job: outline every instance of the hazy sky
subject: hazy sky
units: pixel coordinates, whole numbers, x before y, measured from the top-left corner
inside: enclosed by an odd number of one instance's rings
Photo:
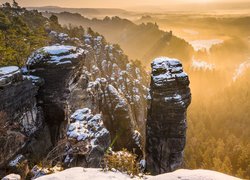
[[[250,0],[17,0],[18,3],[22,6],[52,6],[71,7],[75,7],[79,8],[90,7],[107,8],[110,7],[115,8],[113,7],[122,8],[126,8],[140,6],[159,6],[164,5],[166,6],[172,4],[195,3],[210,3],[217,2],[215,3],[222,2],[250,2]],[[1,4],[7,1],[11,2],[11,0],[0,0]]]

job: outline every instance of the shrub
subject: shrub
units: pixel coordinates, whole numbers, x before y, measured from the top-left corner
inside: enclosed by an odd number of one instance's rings
[[[139,175],[140,171],[139,164],[137,161],[137,155],[131,153],[125,149],[121,150],[123,151],[114,152],[111,150],[108,151],[105,155],[103,161],[103,169],[106,170],[112,170],[114,169],[132,176]]]

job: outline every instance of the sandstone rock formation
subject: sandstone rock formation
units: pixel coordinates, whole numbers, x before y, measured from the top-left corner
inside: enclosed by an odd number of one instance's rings
[[[22,75],[21,70],[17,67],[12,66],[8,67],[0,67],[0,97],[1,101],[0,106],[0,142],[1,146],[0,148],[1,152],[0,159],[0,167],[4,166],[9,161],[21,150],[25,148],[34,133],[41,128],[43,120],[43,116],[41,108],[37,106],[37,102],[35,96],[37,95],[38,87],[34,85],[30,77],[26,77]]]
[[[104,102],[106,105],[102,108],[105,115],[106,122],[105,123],[110,130],[111,132],[111,136],[115,138],[117,138],[117,142],[115,144],[114,149],[118,149],[118,150],[123,147],[128,149],[132,151],[137,145],[136,146],[134,139],[133,141],[133,136],[135,124],[135,120],[133,116],[131,108],[126,98],[120,94],[114,86],[110,85],[108,85],[104,92]]]
[[[67,100],[70,94],[69,87],[70,82],[74,81],[78,77],[84,63],[85,53],[83,49],[72,46],[56,45],[45,47],[34,52],[29,58],[27,62],[27,66],[30,74],[43,78],[45,83],[41,86],[39,90],[38,101],[42,107],[44,112],[45,121],[48,125],[50,129],[52,141],[55,144],[59,138],[60,134],[60,130],[63,123],[67,118]]]
[[[183,152],[186,140],[186,129],[187,125],[186,118],[186,112],[191,100],[191,95],[189,85],[189,79],[186,73],[183,72],[182,65],[179,60],[162,57],[154,60],[151,65],[152,69],[150,91],[150,95],[148,111],[148,117],[146,126],[146,167],[149,172],[153,174],[158,174],[173,171],[179,167],[182,163]]]
[[[88,52],[86,58],[86,63],[85,65],[88,72],[88,80],[90,81],[88,90],[93,97],[93,101],[95,104],[99,104],[99,111],[101,111],[103,115],[103,120],[106,127],[110,132],[112,141],[114,138],[114,150],[120,150],[126,148],[131,151],[138,148],[133,138],[133,135],[136,129],[142,134],[144,134],[144,128],[146,116],[146,109],[147,81],[146,74],[141,67],[137,66],[134,62],[129,62],[128,58],[118,46],[107,44],[102,36],[98,36],[94,37],[88,34],[84,38],[84,46]]]
[[[68,141],[64,145],[69,146],[70,152],[62,153],[62,157],[66,166],[75,166],[79,163],[85,167],[98,167],[104,153],[110,144],[110,139],[114,141],[114,149],[119,150],[126,148],[131,151],[135,150],[140,155],[142,155],[142,145],[141,134],[144,134],[144,128],[146,116],[146,96],[148,91],[147,86],[146,74],[140,66],[136,65],[136,62],[130,62],[118,46],[107,44],[102,36],[86,34],[81,42],[75,43],[76,39],[65,35],[63,40],[59,38],[60,33],[52,33],[60,44],[44,47],[34,52],[29,58],[27,62],[27,74],[40,77],[42,78],[44,82],[38,92],[37,100],[44,112],[45,122],[48,126],[50,130],[51,139],[54,145],[60,146],[49,153],[46,159],[50,159],[50,155],[59,151],[62,146],[60,144],[62,139]],[[68,128],[72,127],[72,123],[83,122],[87,125],[90,119],[81,121],[73,120],[71,115],[86,108],[92,114],[88,116],[101,117],[96,120],[98,127],[94,134],[98,135],[97,141],[93,144],[91,140],[96,135],[91,135],[82,139],[78,139],[83,136],[71,137],[67,132]],[[78,154],[77,159],[70,156],[78,153],[71,153],[71,149],[77,149],[80,145],[83,151],[82,156]],[[85,129],[78,129],[84,136],[84,132],[90,130],[89,128]],[[63,44],[77,44],[77,46],[65,45]],[[103,121],[104,127],[98,124]],[[103,132],[101,131],[107,127],[107,131]]]
[[[102,119],[102,115],[100,114],[93,115],[90,109],[84,108],[85,109],[80,109],[71,115],[71,121],[69,125],[67,131],[67,135],[69,140],[66,151],[67,154],[65,158],[64,163],[68,166],[94,167],[98,168],[101,164],[102,158],[104,154],[108,148],[110,144],[110,135],[108,130],[104,127]]]

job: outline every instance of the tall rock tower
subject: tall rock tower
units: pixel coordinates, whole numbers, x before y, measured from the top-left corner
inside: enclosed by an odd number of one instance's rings
[[[178,60],[165,57],[155,58],[151,65],[152,69],[151,77],[150,94],[148,110],[148,117],[146,127],[146,159],[147,171],[154,175],[169,172],[175,170],[182,164],[183,152],[186,140],[186,129],[187,125],[186,118],[186,112],[191,100],[191,95],[189,85],[189,79],[187,74],[183,70],[182,63]]]

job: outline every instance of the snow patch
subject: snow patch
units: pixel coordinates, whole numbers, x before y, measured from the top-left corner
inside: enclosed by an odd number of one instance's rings
[[[95,138],[97,138],[103,135],[104,134],[109,133],[107,129],[105,128],[104,128],[102,119],[101,114],[92,115],[94,114],[92,114],[90,109],[86,108],[82,109],[80,109],[71,115],[71,122],[68,127],[67,132],[68,137],[70,138],[74,138],[80,141],[88,139],[92,139],[92,141],[95,141]]]
[[[20,70],[19,69],[17,66],[8,66],[6,67],[0,67],[0,77],[3,76],[14,73]]]
[[[36,51],[28,58],[27,65],[34,65],[37,63],[43,62],[44,63],[60,65],[65,64],[70,64],[71,62],[71,60],[76,59],[80,56],[84,54],[85,52],[82,48],[78,48],[74,46],[59,45],[57,44],[58,45],[49,46],[41,48]]]
[[[21,154],[20,154],[16,156],[14,160],[10,161],[9,166],[14,167],[18,166],[18,165],[24,158],[25,157]]]

